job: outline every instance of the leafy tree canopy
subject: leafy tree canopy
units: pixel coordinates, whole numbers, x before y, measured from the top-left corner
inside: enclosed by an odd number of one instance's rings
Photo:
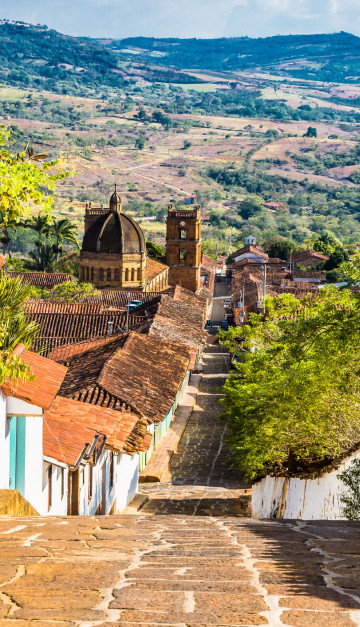
[[[1,223],[5,226],[13,222],[19,222],[28,211],[30,205],[41,206],[45,211],[50,211],[52,204],[52,196],[48,192],[55,189],[56,181],[64,179],[68,174],[59,170],[57,162],[44,161],[47,155],[34,155],[32,151],[25,149],[22,153],[14,154],[8,151],[11,140],[11,132],[5,127],[0,125],[0,209]]]
[[[289,472],[296,473],[305,468],[313,467],[333,458],[360,441],[360,417],[359,413],[360,391],[360,300],[348,291],[341,291],[332,285],[320,291],[316,300],[311,300],[310,296],[300,301],[289,294],[267,299],[267,317],[265,321],[258,314],[251,314],[249,324],[221,334],[224,345],[239,357],[237,372],[228,379],[224,387],[224,419],[228,420],[230,431],[228,442],[232,449],[235,463],[244,471],[248,479],[254,479],[270,472],[284,473]],[[353,265],[360,274],[360,257]]]
[[[6,377],[18,379],[21,378],[29,378],[29,368],[22,362],[20,357],[12,355],[14,350],[18,344],[24,344],[26,348],[30,348],[32,341],[36,334],[38,328],[35,323],[26,321],[24,314],[24,306],[26,301],[32,294],[32,290],[31,286],[23,284],[20,279],[12,279],[0,272],[0,385]]]
[[[95,297],[101,293],[93,287],[92,283],[78,283],[74,281],[68,281],[58,285],[53,288],[49,294],[49,298],[71,303],[81,302],[85,299]]]
[[[294,246],[290,241],[285,238],[281,237],[272,237],[265,241],[263,244],[264,251],[268,253],[269,257],[275,258],[279,258],[286,261],[289,258]]]
[[[263,210],[263,202],[264,202],[262,198],[254,194],[250,194],[243,200],[241,204],[240,209],[241,216],[245,219],[247,219],[259,213]]]
[[[159,245],[151,241],[147,241],[146,244],[146,249],[148,256],[152,258],[161,262],[165,260],[165,253],[162,247]]]

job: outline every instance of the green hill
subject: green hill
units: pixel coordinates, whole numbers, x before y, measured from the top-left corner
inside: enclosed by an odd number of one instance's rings
[[[266,70],[302,79],[309,79],[334,82],[357,82],[360,74],[360,38],[344,32],[334,34],[283,36],[253,39],[247,38],[193,39],[160,39],[139,37],[120,40],[96,40],[112,50],[136,49],[142,51],[142,58],[154,60],[155,55],[157,64],[179,68],[205,69],[220,72],[226,71],[231,72],[249,70]]]

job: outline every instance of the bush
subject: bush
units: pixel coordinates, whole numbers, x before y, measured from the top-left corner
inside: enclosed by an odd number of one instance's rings
[[[348,491],[341,494],[340,499],[342,506],[342,515],[349,520],[360,520],[360,459],[354,459],[349,468],[340,474],[338,477],[348,489]]]

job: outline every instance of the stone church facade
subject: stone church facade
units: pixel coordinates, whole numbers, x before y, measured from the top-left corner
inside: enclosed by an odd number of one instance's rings
[[[96,288],[144,292],[151,291],[159,292],[171,285],[179,285],[193,291],[200,290],[201,242],[200,209],[178,211],[169,206],[167,223],[166,252],[167,266],[146,256],[146,244],[143,232],[138,223],[122,211],[122,200],[115,189],[110,199],[109,208],[94,208],[90,203],[86,205],[85,216],[85,231],[80,256],[79,275],[80,281],[92,283]]]

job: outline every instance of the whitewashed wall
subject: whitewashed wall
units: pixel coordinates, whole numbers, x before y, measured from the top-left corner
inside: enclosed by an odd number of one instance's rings
[[[268,476],[252,486],[252,509],[254,518],[274,518],[308,520],[342,520],[340,496],[346,489],[343,483],[338,479],[338,475],[350,466],[353,459],[360,458],[360,450],[342,462],[339,468],[316,479],[309,479],[274,477]]]
[[[79,515],[94,515],[101,503],[101,514],[120,513],[133,498],[136,494],[138,486],[139,464],[139,458],[138,454],[131,456],[123,454],[114,457],[114,471],[113,486],[110,491],[110,451],[104,450],[98,463],[93,469],[93,492],[92,497],[89,501],[89,466],[87,465],[80,470],[80,488]]]
[[[9,456],[10,448],[9,425],[9,416],[26,416],[25,443],[25,480],[23,496],[35,509],[39,514],[42,504],[42,460],[43,426],[42,409],[39,407],[13,397],[6,397],[0,392],[2,397],[0,400],[0,444],[1,458],[0,462],[1,474],[1,487],[6,489],[9,488],[9,465],[10,461]]]
[[[38,510],[39,514],[43,515],[58,516],[63,516],[67,515],[68,474],[68,466],[54,459],[46,457],[43,461],[42,468],[42,483],[41,504]],[[52,482],[52,503],[50,509],[48,506],[48,469],[51,464]],[[62,472],[63,474],[63,492],[62,489]]]

